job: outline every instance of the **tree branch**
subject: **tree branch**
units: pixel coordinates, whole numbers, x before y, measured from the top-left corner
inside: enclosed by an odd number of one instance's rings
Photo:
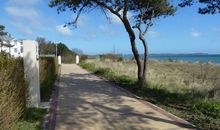
[[[95,3],[107,9],[112,13],[119,17],[122,22],[123,20],[120,14],[118,14],[120,13],[116,11],[111,7],[106,4],[106,3],[98,1],[99,0],[93,0]]]
[[[77,26],[77,22],[84,8],[88,3],[87,1],[86,3],[84,3],[77,13],[77,15],[74,21],[66,24],[70,25],[75,25],[75,28]],[[64,27],[66,26],[65,24]]]
[[[104,14],[106,18],[109,22],[110,24],[110,19],[107,14],[105,10],[102,8],[101,9],[101,10]]]
[[[123,17],[124,19],[127,15],[128,9],[128,0],[125,0],[124,6]]]

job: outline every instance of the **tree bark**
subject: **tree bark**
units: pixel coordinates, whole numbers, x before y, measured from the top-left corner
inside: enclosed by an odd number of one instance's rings
[[[132,52],[134,56],[138,69],[137,78],[138,76],[138,82],[142,85],[144,84],[145,78],[142,76],[146,76],[146,74],[144,74],[143,70],[143,66],[140,59],[139,53],[136,47],[135,38],[136,40],[135,34],[130,24],[128,19],[127,18],[126,13],[127,15],[128,6],[127,8],[128,4],[128,1],[126,0],[125,3],[124,7],[125,7],[123,14],[123,18],[119,13],[120,12],[115,11],[114,9],[110,7],[106,4],[97,0],[93,0],[96,4],[102,6],[102,7],[107,9],[108,10],[112,13],[114,14],[122,21],[127,32],[128,33],[131,45]],[[146,70],[146,67],[144,67],[144,70]]]
[[[137,78],[138,76],[138,82],[141,83],[142,86],[144,81],[143,72],[143,67],[141,63],[140,57],[138,51],[136,47],[135,38],[136,40],[135,35],[135,34],[127,18],[123,18],[123,23],[127,32],[128,32],[130,40],[132,51],[133,54],[138,68]]]
[[[141,40],[144,47],[144,56],[143,71],[143,83],[146,82],[147,78],[147,73],[148,59],[148,46],[146,41],[144,37],[144,34],[140,32],[139,35],[139,39]]]

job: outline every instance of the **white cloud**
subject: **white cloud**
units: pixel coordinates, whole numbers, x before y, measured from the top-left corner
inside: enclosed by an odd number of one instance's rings
[[[42,0],[8,0],[7,3],[8,4],[13,5],[26,6],[34,5],[41,1]]]
[[[100,31],[108,35],[114,36],[118,34],[115,30],[111,29],[108,25],[100,25],[99,27]]]
[[[18,22],[11,22],[12,26],[13,25],[21,32],[28,35],[32,35],[33,33],[32,29],[27,26],[25,26],[22,24]]]
[[[33,32],[32,30],[34,30],[42,28],[41,18],[38,12],[32,8],[30,7],[25,7],[21,8],[17,6],[9,6],[5,8],[5,12],[7,13],[10,19],[9,18],[10,23],[14,26],[22,33],[26,35],[30,35],[34,33]]]
[[[153,38],[154,38],[158,37],[158,33],[154,31],[150,31],[146,34],[149,36]]]
[[[60,34],[64,36],[72,36],[73,34],[71,30],[67,27],[64,27],[63,23],[62,25],[60,25],[56,26],[56,31]]]
[[[32,8],[22,8],[11,6],[10,7],[6,7],[5,10],[7,14],[15,18],[16,19],[26,19],[32,21],[38,20],[35,18],[38,18],[39,15],[37,11],[36,11]]]
[[[195,37],[200,37],[201,35],[202,34],[198,31],[194,29],[192,29],[191,34],[191,36],[197,38]]]
[[[33,7],[42,0],[8,0],[4,9],[4,10],[8,17],[8,20],[10,23],[12,25],[21,33],[25,35],[31,35],[38,30],[43,29],[44,29],[43,24],[43,19],[38,11]],[[34,30],[36,31],[33,31]]]

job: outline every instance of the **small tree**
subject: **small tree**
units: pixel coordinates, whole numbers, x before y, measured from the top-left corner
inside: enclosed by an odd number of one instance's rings
[[[0,51],[2,51],[2,47],[4,43],[3,44],[4,38],[7,34],[7,32],[5,32],[5,26],[1,25],[0,26],[0,46],[1,50]]]
[[[182,0],[182,2],[178,5],[181,7],[190,6],[194,4],[195,3],[200,3],[205,5],[205,7],[200,7],[198,11],[200,14],[213,14],[220,13],[220,0]]]
[[[137,75],[139,83],[141,83],[142,86],[146,80],[147,62],[148,50],[147,43],[145,39],[145,35],[147,32],[149,27],[153,25],[152,21],[157,18],[164,16],[173,15],[175,11],[175,8],[167,1],[169,0],[51,0],[49,4],[50,7],[57,7],[58,14],[59,13],[65,11],[67,10],[65,9],[69,9],[72,11],[77,14],[76,18],[71,22],[66,25],[72,25],[76,26],[79,18],[81,14],[85,12],[89,12],[95,8],[96,8],[100,9],[107,17],[107,11],[113,14],[120,19],[124,26],[129,36],[131,47],[136,63],[137,63],[138,71]],[[142,64],[138,50],[136,46],[136,37],[134,31],[137,28],[139,31],[139,38],[143,44],[144,48],[144,61]],[[134,21],[130,20],[127,15],[129,11],[131,13],[133,14]]]

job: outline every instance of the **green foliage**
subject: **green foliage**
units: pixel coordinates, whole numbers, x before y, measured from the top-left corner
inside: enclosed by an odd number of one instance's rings
[[[21,118],[21,119],[18,123],[16,127],[16,130],[41,130],[41,126],[42,120],[43,120],[45,115],[47,114],[47,110],[46,109],[36,108],[27,108],[24,112],[24,113]]]
[[[44,101],[49,101],[52,91],[54,82],[56,79],[57,73],[56,58],[54,57],[41,57],[40,60],[40,84],[41,100]]]
[[[21,118],[23,118],[21,119],[29,122],[35,122],[43,119],[45,114],[47,113],[47,110],[46,109],[38,108],[27,108],[24,112],[24,113]]]
[[[61,57],[62,63],[75,63],[75,54],[73,53],[65,53],[62,57],[61,55],[62,59]]]
[[[14,127],[17,122],[22,114],[24,109],[25,109],[27,94],[27,86],[24,80],[24,76],[23,61],[22,59],[18,59],[10,58],[6,55],[2,53],[0,53],[0,128],[4,130],[7,130]]]
[[[5,32],[5,26],[1,25],[0,26],[0,36],[8,35],[7,34],[7,32]]]
[[[78,17],[76,17],[75,21],[69,23],[69,25],[74,25],[76,24],[78,19],[82,12],[88,12],[93,9],[93,8],[98,6],[103,9],[103,11],[109,10],[112,13],[118,17],[120,17],[117,15],[120,15],[119,11],[122,9],[123,13],[127,13],[127,11],[133,12],[135,21],[134,26],[141,20],[144,24],[148,24],[149,20],[163,16],[173,15],[174,11],[175,13],[175,8],[172,6],[168,0],[134,0],[128,0],[126,5],[125,3],[126,1],[115,0],[111,1],[103,0],[86,0],[88,1],[80,0],[51,0],[49,4],[50,7],[57,7],[58,14],[59,13],[65,11],[68,9],[72,11],[77,14]],[[120,16],[123,20],[124,16]]]
[[[3,45],[3,40],[4,38],[7,34],[7,32],[5,32],[5,26],[1,25],[0,26],[0,47],[4,46]]]
[[[81,55],[80,58],[80,62],[83,62],[87,60],[88,58],[88,56],[86,55]]]
[[[178,5],[181,7],[190,6],[194,4],[194,3],[198,3],[198,2],[204,5],[206,5],[201,7],[200,7],[198,11],[198,13],[203,14],[213,14],[220,13],[220,1],[218,0],[181,0],[181,3]]]
[[[99,56],[101,61],[109,60],[118,61],[123,61],[123,59],[121,55],[119,55],[108,53],[110,54],[103,54]]]
[[[54,43],[50,41],[46,41],[46,39],[41,37],[39,37],[35,40],[39,43],[39,49],[40,55],[55,55],[56,53],[56,44],[57,46],[57,55],[61,56],[62,58],[62,63],[74,63],[75,61],[75,53],[68,48],[64,43]]]
[[[96,71],[96,67],[95,64],[91,63],[81,62],[78,64],[83,68],[88,70],[94,72]]]
[[[196,101],[193,107],[194,112],[200,113],[210,116],[214,118],[220,118],[220,102],[208,100],[200,100]]]

